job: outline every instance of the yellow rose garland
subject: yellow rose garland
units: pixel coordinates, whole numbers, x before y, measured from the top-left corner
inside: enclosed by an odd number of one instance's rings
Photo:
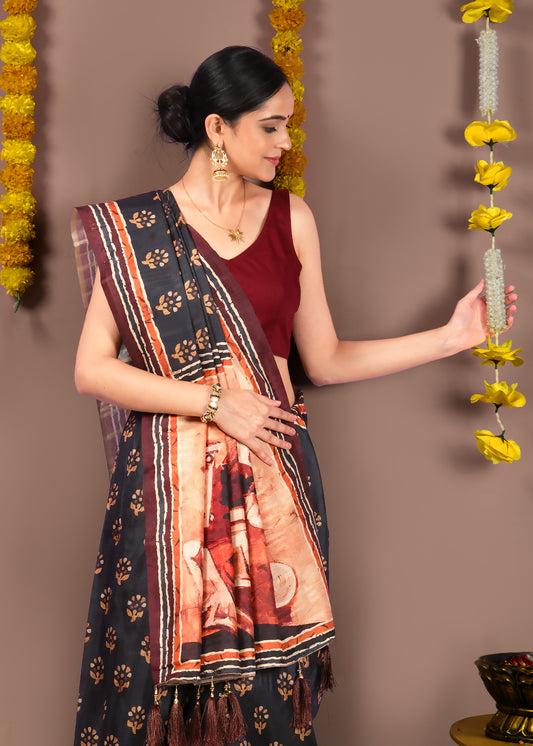
[[[305,195],[305,183],[303,176],[307,160],[301,149],[306,137],[301,127],[306,115],[303,99],[304,87],[300,80],[304,73],[303,63],[300,57],[303,47],[299,32],[305,21],[305,12],[300,6],[305,0],[273,0],[274,8],[269,16],[272,26],[276,32],[271,42],[274,60],[282,69],[292,90],[295,101],[294,113],[289,125],[289,132],[292,146],[291,151],[282,153],[273,186],[278,189],[284,188],[302,197]]]
[[[475,434],[478,450],[493,463],[510,463],[521,458],[520,448],[517,443],[505,437],[505,430],[499,412],[500,407],[522,407],[525,403],[525,396],[516,390],[516,382],[510,386],[504,381],[499,381],[499,367],[509,362],[514,366],[522,365],[523,361],[516,353],[523,350],[511,350],[512,341],[499,345],[499,335],[507,327],[502,255],[495,243],[495,232],[503,222],[513,217],[512,213],[494,205],[493,191],[500,191],[506,187],[512,170],[500,161],[495,163],[493,152],[495,144],[515,140],[516,134],[509,122],[502,120],[492,120],[498,105],[498,41],[496,31],[490,27],[491,22],[503,23],[513,11],[513,0],[474,0],[461,7],[463,23],[472,23],[485,16],[487,25],[478,38],[479,52],[479,108],[486,121],[473,121],[465,129],[465,139],[473,147],[489,147],[489,161],[481,159],[476,162],[474,181],[489,189],[490,202],[488,207],[482,204],[471,213],[468,228],[485,231],[491,233],[491,246],[484,252],[485,289],[487,305],[487,325],[495,340],[495,345],[489,338],[486,348],[476,347],[471,354],[481,359],[481,365],[492,364],[495,370],[495,383],[491,384],[485,381],[485,394],[476,394],[471,397],[472,404],[479,401],[495,405],[495,417],[502,432],[497,436],[488,430],[477,430]]]
[[[0,246],[0,282],[9,294],[17,299],[16,312],[22,295],[34,281],[34,271],[28,266],[34,258],[29,244],[35,235],[34,219],[35,211],[35,200],[31,192],[33,181],[33,164],[36,149],[31,140],[35,130],[34,115],[35,104],[32,93],[37,83],[37,72],[33,64],[36,52],[31,43],[36,24],[30,13],[36,8],[37,0],[5,0],[3,8],[8,15],[0,24],[0,33],[4,41],[0,50],[0,58],[4,64],[0,76],[0,86],[6,94],[0,101],[0,108],[3,112],[2,131],[4,137],[0,157],[6,164],[0,172],[0,181],[7,191],[0,199],[1,226],[0,233],[3,242]]]

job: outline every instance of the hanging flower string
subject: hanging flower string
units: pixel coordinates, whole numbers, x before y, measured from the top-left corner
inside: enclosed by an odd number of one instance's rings
[[[34,100],[32,94],[37,82],[37,72],[33,64],[36,52],[31,43],[36,25],[30,14],[36,7],[38,0],[5,0],[3,7],[8,17],[0,22],[0,33],[4,40],[0,52],[0,58],[4,64],[0,76],[0,86],[6,94],[0,101],[0,107],[3,113],[2,127],[4,139],[0,156],[6,164],[0,172],[0,181],[7,191],[0,199],[1,224],[0,233],[2,240],[0,247],[0,282],[11,296],[17,299],[15,311],[19,308],[22,293],[34,282],[34,273],[29,266],[34,257],[29,243],[35,235],[34,221],[35,209],[35,200],[31,192],[33,181],[33,164],[36,149],[31,140],[34,133]]]
[[[488,340],[486,347],[476,347],[471,354],[481,359],[482,364],[495,366],[495,383],[485,382],[485,393],[473,395],[471,399],[472,404],[479,401],[494,404],[496,420],[501,430],[501,434],[495,434],[488,430],[476,430],[475,435],[479,451],[492,463],[511,462],[520,459],[520,448],[517,443],[505,437],[505,430],[500,414],[500,407],[522,407],[525,403],[525,396],[516,390],[516,382],[510,386],[499,378],[499,368],[508,362],[517,367],[525,361],[518,355],[522,349],[511,350],[512,341],[499,345],[499,334],[506,329],[506,315],[504,281],[504,267],[500,249],[496,247],[495,232],[506,221],[512,218],[512,213],[494,204],[494,193],[503,190],[507,185],[512,169],[494,158],[494,145],[514,140],[517,134],[507,121],[493,119],[498,106],[498,40],[496,31],[491,26],[491,22],[498,23],[504,22],[513,11],[513,0],[475,0],[461,7],[464,23],[472,23],[485,16],[486,26],[478,38],[479,52],[479,109],[486,120],[473,122],[466,127],[465,138],[472,147],[489,147],[489,160],[479,159],[475,167],[475,181],[489,190],[489,205],[480,204],[471,214],[468,228],[485,231],[491,234],[491,244],[483,256],[488,328],[495,341]]]
[[[305,12],[300,6],[305,0],[273,0],[274,8],[269,17],[275,32],[271,45],[274,54],[273,59],[281,68],[285,74],[294,96],[294,112],[288,128],[292,146],[291,150],[282,153],[273,186],[278,189],[286,189],[302,197],[305,195],[305,183],[303,176],[308,160],[302,150],[306,136],[301,126],[305,120],[306,113],[303,101],[304,87],[300,80],[304,73],[303,64],[300,56],[304,44],[298,33],[305,21]]]

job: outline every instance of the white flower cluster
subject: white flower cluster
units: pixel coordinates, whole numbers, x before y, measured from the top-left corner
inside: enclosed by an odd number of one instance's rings
[[[506,329],[507,323],[505,301],[504,278],[504,267],[500,250],[495,248],[490,248],[485,251],[483,259],[485,275],[485,289],[487,308],[487,325],[491,334],[498,334]]]
[[[488,117],[496,112],[498,105],[498,43],[497,32],[493,29],[486,29],[481,32],[477,41],[479,46],[479,107],[482,115]]]

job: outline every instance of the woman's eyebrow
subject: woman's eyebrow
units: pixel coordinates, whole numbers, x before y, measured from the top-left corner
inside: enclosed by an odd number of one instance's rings
[[[278,120],[283,121],[290,118],[290,116],[274,115],[273,116],[269,116],[261,119],[260,121]]]

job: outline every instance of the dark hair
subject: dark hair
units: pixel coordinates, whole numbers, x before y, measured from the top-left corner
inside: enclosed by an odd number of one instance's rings
[[[175,85],[160,93],[157,104],[161,129],[171,140],[186,144],[187,148],[192,148],[206,140],[205,119],[210,114],[217,114],[225,121],[234,126],[242,114],[255,110],[279,90],[286,81],[286,77],[279,66],[264,54],[252,48],[241,46],[229,46],[215,53],[206,59],[196,71],[189,86]]]

